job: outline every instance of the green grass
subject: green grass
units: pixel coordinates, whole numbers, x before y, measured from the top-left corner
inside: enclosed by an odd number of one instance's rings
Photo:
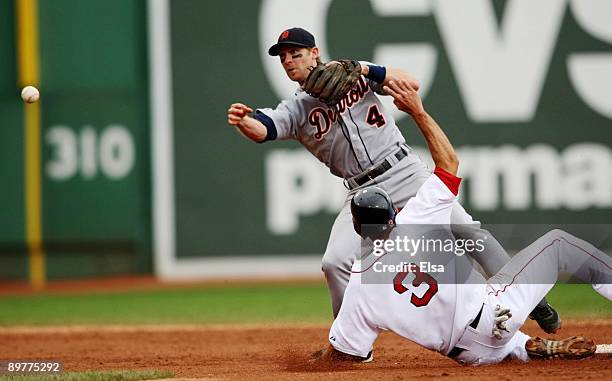
[[[309,283],[288,286],[272,285],[258,285],[239,287],[226,287],[184,288],[147,291],[103,293],[70,295],[37,295],[0,298],[0,325],[54,325],[77,324],[197,324],[220,323],[263,323],[326,322],[330,321],[331,311],[326,285]]]
[[[36,375],[0,376],[0,381],[87,381],[91,380],[102,381],[121,381],[144,380],[152,379],[169,378],[174,376],[173,373],[165,371],[89,371],[85,372],[67,372],[54,375]]]
[[[590,285],[576,284],[560,284],[555,286],[547,296],[549,303],[555,307],[561,315],[562,318],[589,318],[612,319],[612,303],[594,291]]]
[[[56,294],[0,297],[0,326],[24,325],[133,324],[233,324],[266,323],[330,323],[331,311],[327,289],[324,284],[305,283],[292,285],[269,285],[201,287],[127,292],[96,293],[69,295]],[[563,318],[612,318],[612,304],[595,292],[587,285],[556,285],[547,298],[556,307]]]

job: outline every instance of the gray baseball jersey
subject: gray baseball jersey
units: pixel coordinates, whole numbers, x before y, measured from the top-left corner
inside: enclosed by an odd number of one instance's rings
[[[253,116],[265,125],[268,131],[266,140],[295,139],[328,167],[333,174],[346,179],[362,173],[369,167],[380,164],[386,158],[392,159],[405,140],[390,113],[384,108],[378,94],[384,94],[382,84],[361,76],[358,82],[342,101],[332,108],[298,88],[290,99],[282,101],[275,109],[267,108],[258,109]],[[360,238],[353,229],[349,198],[360,188],[355,188],[349,194],[332,227],[322,264],[331,297],[333,314],[337,315],[340,309],[352,266],[360,250]],[[415,153],[410,152],[387,171],[359,187],[364,187],[375,184],[387,191],[396,206],[403,207],[408,200],[415,195],[420,186],[430,177],[431,172]],[[484,254],[476,259],[491,276],[510,258],[500,245],[493,238]],[[453,224],[475,224],[474,229],[468,235],[480,233],[480,225],[458,204],[453,210]]]
[[[276,131],[276,136],[268,136],[268,140],[275,139],[296,139],[309,151],[328,167],[333,174],[340,177],[347,178],[357,175],[372,165],[382,162],[384,158],[396,152],[405,141],[393,118],[384,108],[376,92],[382,92],[382,85],[362,76],[355,87],[346,95],[342,101],[332,108],[298,88],[293,97],[280,103],[276,109],[266,108],[257,110],[255,117],[266,125],[270,131],[270,123]]]

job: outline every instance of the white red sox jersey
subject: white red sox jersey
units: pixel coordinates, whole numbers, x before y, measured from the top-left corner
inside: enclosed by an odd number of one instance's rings
[[[405,144],[405,140],[390,113],[386,112],[376,92],[383,94],[381,84],[361,76],[356,85],[336,106],[330,107],[319,100],[309,95],[299,87],[291,98],[283,101],[274,109],[268,108],[258,109],[253,116],[268,128],[267,140],[293,139],[298,141],[310,152],[331,169],[331,173],[342,178],[347,178],[357,175],[373,165],[380,163],[386,157],[395,153],[401,144]]]
[[[366,357],[381,330],[390,330],[429,349],[446,354],[452,349],[461,337],[467,325],[475,318],[482,306],[486,291],[484,277],[474,270],[467,284],[460,284],[447,277],[444,282],[437,282],[435,272],[430,272],[428,254],[420,253],[408,257],[410,264],[401,271],[385,270],[385,266],[401,264],[397,259],[390,259],[391,253],[370,257],[355,261],[339,314],[331,327],[329,338],[331,344],[339,351],[361,357]],[[437,168],[416,194],[396,216],[396,224],[426,224],[448,228],[448,237],[452,237],[450,230],[450,221],[452,209],[455,203],[460,179]],[[379,282],[372,282],[368,275],[379,270],[385,272]],[[450,268],[442,271],[455,271]]]
[[[392,257],[387,248],[355,262],[340,311],[330,330],[329,341],[336,350],[356,356],[366,357],[381,330],[390,330],[429,349],[448,355],[458,348],[464,350],[453,356],[459,362],[469,364],[487,364],[499,362],[508,357],[524,360],[528,359],[524,344],[529,337],[519,330],[530,312],[554,285],[562,271],[592,285],[594,290],[606,298],[612,301],[612,258],[589,243],[560,230],[552,230],[515,255],[497,274],[487,280],[468,263],[467,257],[454,255],[453,267],[441,269],[426,264],[437,261],[421,247],[410,254],[409,265],[397,268],[398,260],[388,260]],[[460,179],[436,167],[434,172],[396,217],[397,227],[404,225],[410,229],[435,226],[443,234],[435,233],[439,238],[451,237],[450,226],[451,211],[455,204]],[[496,306],[508,307],[512,314],[499,338],[491,333],[495,325]],[[383,277],[372,277],[371,274],[383,270]]]

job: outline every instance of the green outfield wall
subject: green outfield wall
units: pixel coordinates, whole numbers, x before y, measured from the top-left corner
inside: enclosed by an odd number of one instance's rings
[[[326,58],[355,58],[407,69],[421,79],[424,103],[459,149],[463,182],[462,202],[475,218],[491,223],[609,223],[612,219],[612,93],[609,86],[612,76],[612,30],[603,15],[611,9],[602,2],[554,1],[445,1],[393,2],[369,0],[265,1],[227,1],[220,3],[180,0],[170,2],[174,125],[177,255],[184,258],[236,254],[323,253],[335,212],[342,206],[345,191],[325,168],[293,142],[254,144],[244,139],[226,124],[226,111],[230,103],[240,101],[254,107],[273,107],[295,87],[284,74],[277,58],[268,57],[266,51],[286,26],[302,26],[313,31]],[[424,148],[424,143],[413,123],[405,116],[397,121],[409,144]]]
[[[4,265],[0,267],[1,276],[13,276],[17,274],[25,274],[26,267],[24,249],[24,198],[22,185],[24,181],[23,146],[23,118],[21,102],[17,96],[15,47],[14,8],[12,2],[0,2],[0,63],[0,113],[2,117],[0,131],[0,175],[3,183],[0,189],[0,196],[3,201],[0,213],[0,244],[2,248],[2,254],[1,259]],[[6,261],[8,256],[12,257],[12,261]]]
[[[42,230],[49,279],[110,274],[151,272],[150,239],[150,179],[148,131],[148,85],[145,1],[137,0],[38,0],[39,25],[42,125],[41,137],[42,147]],[[19,96],[16,31],[15,1],[2,1],[0,7],[0,52],[2,63],[0,70],[0,97],[2,161],[1,167],[3,206],[0,216],[0,279],[27,279],[27,251],[24,245],[24,230],[27,223],[24,214],[24,145],[23,104]]]
[[[403,1],[363,0],[213,0],[39,0],[42,112],[42,223],[48,278],[153,272],[153,257],[190,260],[243,256],[254,258],[323,253],[335,214],[343,205],[346,192],[340,181],[295,142],[250,143],[226,123],[226,110],[236,100],[254,107],[273,107],[296,88],[285,76],[277,59],[265,53],[287,26],[303,26],[314,33],[325,58],[354,58],[405,69],[420,78],[425,105],[455,143],[461,159],[462,203],[477,220],[500,224],[606,224],[612,222],[612,35],[610,2],[561,0]],[[0,213],[0,279],[27,279],[27,251],[25,245],[23,103],[18,99],[15,1],[1,1],[0,6],[0,147],[3,208]],[[424,142],[410,119],[396,112],[397,121],[408,142],[427,160]],[[156,145],[149,144],[160,128],[169,131]],[[150,95],[160,102],[149,108]],[[153,118],[159,110],[168,120]],[[150,46],[157,47],[149,60]],[[154,84],[166,85],[154,92]]]

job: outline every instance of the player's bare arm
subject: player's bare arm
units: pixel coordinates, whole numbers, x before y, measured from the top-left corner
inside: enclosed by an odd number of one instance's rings
[[[453,174],[457,173],[459,162],[458,158],[450,141],[439,125],[425,110],[421,99],[416,90],[412,87],[408,81],[403,80],[398,82],[392,81],[388,85],[384,87],[385,91],[394,98],[394,104],[401,110],[409,114],[413,119],[422,133],[426,141],[433,159],[436,166],[441,168]]]
[[[386,72],[385,78],[383,82],[384,85],[388,86],[390,82],[396,82],[405,81],[409,83],[412,88],[418,91],[420,87],[420,83],[414,76],[399,68],[389,67],[385,68]],[[362,65],[362,75],[368,76],[370,69],[369,65]]]
[[[267,129],[262,123],[255,119],[247,115],[253,111],[253,109],[241,103],[233,103],[228,110],[228,123],[231,125],[236,126],[238,130],[242,135],[251,140],[256,142],[260,142],[264,141],[267,135]]]
[[[418,91],[420,87],[419,81],[412,75],[401,69],[391,67],[386,69],[386,75],[385,80],[383,84],[389,86],[390,81],[391,82],[397,83],[401,82],[405,82],[409,84],[411,88],[412,88],[416,91]]]

